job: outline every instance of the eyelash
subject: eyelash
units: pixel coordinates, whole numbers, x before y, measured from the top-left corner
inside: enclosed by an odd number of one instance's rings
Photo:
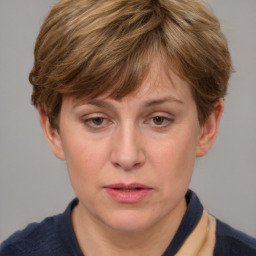
[[[155,128],[165,128],[169,127],[170,124],[173,123],[174,119],[172,118],[171,118],[164,116],[160,115],[156,115],[152,117],[145,123],[152,123],[152,126]],[[154,122],[154,118],[155,120],[156,118],[160,118],[161,120],[160,119],[161,124],[157,124]]]
[[[162,115],[155,115],[146,120],[145,123],[150,125],[154,128],[159,128],[161,129],[169,127],[170,124],[174,122],[174,118],[170,118]],[[100,116],[91,117],[89,118],[85,118],[82,120],[84,124],[88,127],[92,129],[100,129],[105,127],[112,123],[110,120],[104,117],[99,115]],[[160,117],[160,124],[157,124],[153,121]],[[100,123],[96,124],[97,121],[100,121]]]
[[[104,117],[98,116],[94,116],[96,117],[86,118],[82,120],[84,124],[90,128],[95,129],[103,128],[103,127],[107,125],[104,123],[113,123],[110,121],[108,121],[108,119]],[[97,118],[99,122],[100,121],[103,121],[99,124],[95,124],[95,120],[97,123]]]

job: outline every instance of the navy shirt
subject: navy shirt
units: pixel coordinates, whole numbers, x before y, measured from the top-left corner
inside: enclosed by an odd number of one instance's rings
[[[33,223],[29,225],[22,231],[18,231],[1,244],[0,249],[0,256],[83,256],[78,244],[71,222],[71,211],[77,204],[79,200],[75,199],[68,206],[64,213],[51,217],[47,218],[40,223]],[[256,239],[232,228],[226,224],[218,220],[216,221],[216,243],[214,251],[214,256],[256,256]],[[203,207],[195,193],[189,190],[186,196],[188,207],[187,211],[181,223],[179,228],[170,244],[162,256],[174,256],[178,251],[187,237],[188,237],[196,226],[200,219],[203,211]]]

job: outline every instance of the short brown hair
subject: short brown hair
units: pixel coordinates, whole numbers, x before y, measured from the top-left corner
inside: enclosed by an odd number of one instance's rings
[[[204,123],[211,112],[216,102],[226,94],[228,81],[232,68],[230,55],[225,37],[221,31],[219,22],[206,5],[198,0],[61,0],[53,8],[46,19],[38,36],[34,51],[35,57],[34,66],[29,77],[30,81],[33,86],[32,102],[36,107],[40,106],[47,114],[53,127],[57,125],[56,120],[61,108],[63,95],[86,96],[91,99],[108,92],[110,97],[119,99],[138,89],[146,75],[154,57],[159,56],[167,62],[170,68],[174,69],[181,77],[190,83],[197,107],[200,125]]]

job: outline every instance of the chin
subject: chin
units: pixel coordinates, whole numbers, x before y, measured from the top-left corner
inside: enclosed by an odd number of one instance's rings
[[[128,232],[126,233],[139,232],[144,231],[153,226],[156,221],[157,223],[157,220],[151,216],[146,215],[148,214],[142,213],[143,214],[136,212],[136,213],[128,211],[129,212],[124,212],[116,214],[114,214],[109,218],[105,218],[105,224],[111,228],[112,229],[121,232]]]

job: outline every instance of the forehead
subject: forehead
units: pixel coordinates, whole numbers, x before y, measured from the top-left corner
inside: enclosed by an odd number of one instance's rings
[[[121,98],[116,99],[115,97],[111,97],[111,92],[92,98],[85,95],[80,96],[77,98],[73,98],[73,104],[78,105],[83,104],[87,102],[94,102],[96,105],[103,100],[113,100],[119,102],[129,102],[132,104],[136,102],[159,102],[163,100],[170,100],[174,102],[181,103],[188,101],[193,100],[190,84],[184,80],[173,71],[171,69],[167,69],[161,62],[154,61],[151,65],[149,71],[146,76],[136,90],[135,90]]]
[[[135,91],[131,92],[130,94],[125,96],[125,99],[129,99],[134,98],[141,100],[148,97],[157,98],[158,96],[164,98],[171,98],[175,99],[180,100],[192,97],[192,88],[189,83],[179,76],[174,70],[170,68],[158,59],[151,63],[151,65],[147,74],[144,78],[142,82]]]
[[[153,91],[155,93],[163,91],[174,93],[183,93],[181,92],[190,88],[190,85],[182,78],[172,69],[168,67],[162,62],[158,61],[154,61],[150,67],[149,71],[147,75],[144,79],[139,88],[138,92],[142,94],[147,92],[151,92]]]

